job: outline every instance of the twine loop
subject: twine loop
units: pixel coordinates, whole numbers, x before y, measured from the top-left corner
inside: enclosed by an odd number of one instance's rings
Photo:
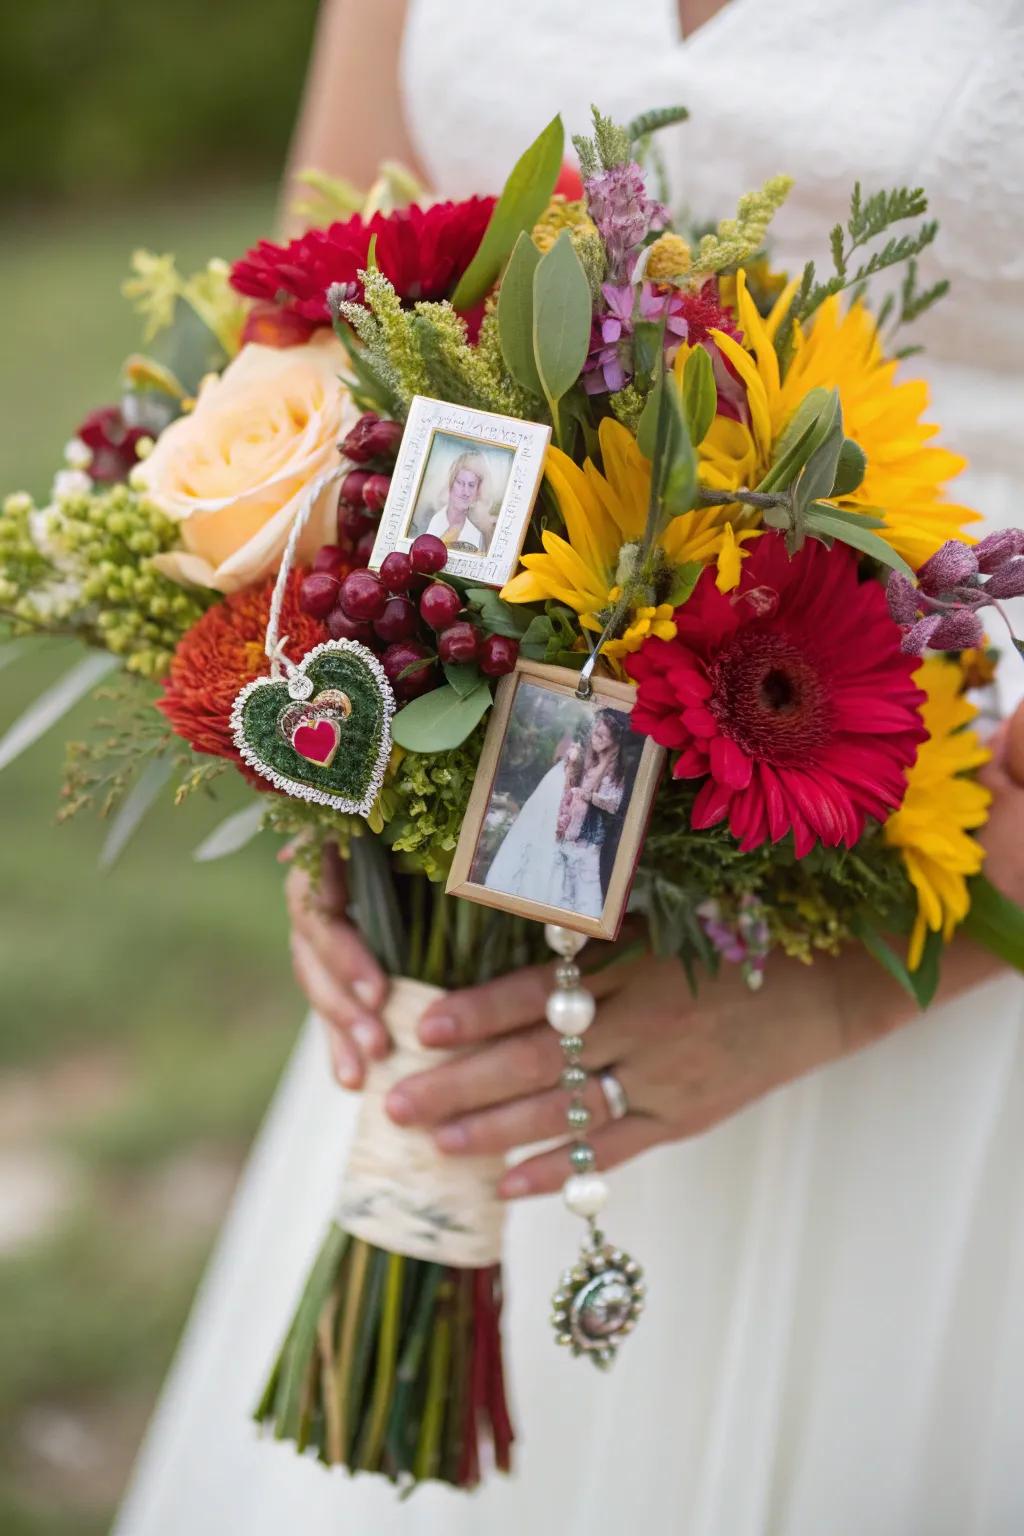
[[[270,675],[275,681],[286,675],[290,685],[299,687],[304,679],[299,673],[297,666],[284,651],[288,636],[279,636],[281,613],[289,575],[294,562],[299,541],[313,511],[323,492],[347,473],[348,466],[343,463],[331,467],[314,478],[306,488],[285,547],[271,600],[265,639],[265,653],[270,661]]]

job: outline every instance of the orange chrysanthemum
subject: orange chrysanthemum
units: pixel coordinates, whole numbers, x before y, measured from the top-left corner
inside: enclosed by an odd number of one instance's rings
[[[199,752],[236,761],[243,775],[257,788],[270,790],[269,782],[249,770],[242,761],[231,736],[229,721],[234,699],[243,686],[270,671],[264,647],[273,580],[232,595],[213,605],[179,642],[164,687],[164,696],[156,703],[176,731]],[[298,604],[298,588],[306,572],[298,568],[290,573],[281,615],[280,634],[288,636],[287,654],[296,661],[328,637],[324,625],[303,613]]]

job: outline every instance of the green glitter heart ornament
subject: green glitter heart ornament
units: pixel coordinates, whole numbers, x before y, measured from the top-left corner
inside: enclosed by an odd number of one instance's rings
[[[366,647],[349,639],[328,640],[310,650],[297,664],[285,652],[287,637],[279,637],[282,602],[301,533],[323,492],[346,472],[344,467],[331,467],[308,485],[283,555],[268,614],[265,649],[271,664],[270,675],[250,682],[235,696],[230,717],[231,734],[242,759],[283,794],[365,817],[370,815],[382,784],[392,745],[391,721],[396,707],[392,688],[375,654]]]
[[[352,814],[368,817],[380,789],[391,750],[391,720],[395,707],[393,692],[376,655],[355,641],[331,639],[312,649],[286,678],[257,678],[238,693],[231,713],[231,730],[236,745],[245,762],[283,793]]]

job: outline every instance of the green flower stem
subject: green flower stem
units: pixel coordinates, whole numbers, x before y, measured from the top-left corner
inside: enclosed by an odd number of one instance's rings
[[[699,487],[698,494],[701,504],[707,506],[728,505],[736,502],[761,510],[790,505],[788,493],[774,493],[758,492],[742,489],[726,492],[705,487]]]
[[[372,1471],[377,1468],[383,1444],[396,1367],[405,1257],[399,1254],[388,1254],[386,1279],[372,1403],[359,1458],[359,1468]]]
[[[432,891],[434,905],[430,932],[423,971],[423,979],[430,984],[440,986],[445,984],[447,972],[446,955],[448,901],[441,886],[433,886]]]
[[[351,1426],[353,1422],[349,1390],[362,1297],[365,1286],[370,1254],[370,1246],[361,1239],[353,1238],[351,1255],[349,1263],[336,1371],[338,1394],[338,1432],[342,1450],[340,1460],[348,1462],[350,1456]]]
[[[421,1268],[423,1273],[412,1319],[396,1372],[394,1397],[387,1432],[388,1450],[398,1472],[412,1472],[416,1446],[415,1398],[421,1379],[421,1364],[431,1336],[438,1293],[444,1271],[443,1266],[433,1263],[412,1266],[413,1275]]]
[[[417,1482],[437,1475],[440,1456],[440,1444],[447,1393],[452,1324],[450,1310],[453,1286],[449,1279],[441,1286],[440,1301],[431,1342],[427,1395],[414,1467]]]

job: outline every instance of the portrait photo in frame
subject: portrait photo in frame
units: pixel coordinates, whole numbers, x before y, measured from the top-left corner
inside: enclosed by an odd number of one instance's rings
[[[561,924],[592,937],[614,939],[620,928],[665,754],[655,742],[631,731],[629,717],[636,690],[629,684],[594,675],[589,699],[577,696],[578,674],[571,670],[523,661],[499,685],[477,773],[446,888],[448,893],[542,922]]]
[[[551,433],[547,426],[415,395],[411,407],[369,565],[377,570],[388,552],[406,552],[416,537],[427,532],[441,538],[449,550],[445,573],[487,586],[502,587],[514,574],[544,470],[545,456]]]

